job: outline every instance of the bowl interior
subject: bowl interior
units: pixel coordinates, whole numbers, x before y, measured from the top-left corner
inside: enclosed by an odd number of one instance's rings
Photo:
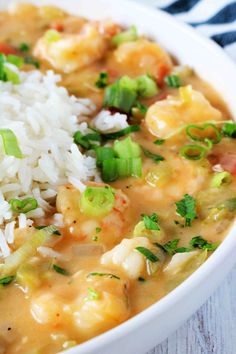
[[[30,2],[38,5],[51,4],[61,7],[74,15],[78,14],[93,19],[105,19],[110,18],[115,21],[124,25],[128,26],[133,24],[137,26],[139,33],[143,33],[159,43],[181,63],[189,65],[195,69],[199,76],[210,83],[221,94],[233,115],[236,118],[236,105],[234,84],[236,81],[236,69],[233,63],[216,44],[200,37],[195,31],[186,26],[175,21],[168,15],[157,10],[153,10],[141,5],[124,0],[115,1],[107,0],[24,0],[24,2]],[[124,336],[152,321],[154,317],[160,316],[175,306],[195,289],[202,284],[205,279],[216,276],[216,268],[219,269],[218,276],[218,282],[231,267],[233,263],[233,249],[236,245],[236,239],[234,235],[236,228],[236,224],[231,230],[225,241],[208,261],[187,280],[163,299],[139,315],[114,329],[88,342],[81,345],[77,348],[69,350],[67,354],[86,354],[100,353],[105,354],[110,352],[102,349],[108,342],[117,341]],[[217,279],[214,283],[209,280],[208,289],[202,292],[202,300],[190,300],[195,303],[182,318],[183,320],[192,312],[196,309],[210,292],[210,288],[217,285]],[[0,9],[4,9],[18,1],[12,0],[0,0]],[[156,337],[156,342],[162,339],[169,334],[166,332],[161,335]],[[222,265],[227,257],[227,264]],[[120,352],[111,350],[112,354]],[[169,326],[173,331],[174,327],[174,322],[172,327]],[[127,350],[123,353],[130,353]]]

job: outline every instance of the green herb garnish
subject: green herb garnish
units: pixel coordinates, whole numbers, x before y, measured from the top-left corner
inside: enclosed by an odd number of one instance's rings
[[[158,261],[159,261],[158,257],[151,251],[148,249],[144,247],[141,246],[134,248],[140,253],[148,260],[153,263],[157,262]]]
[[[0,279],[0,285],[1,285],[5,286],[10,284],[15,278],[15,276],[7,276]]]
[[[147,280],[145,278],[141,277],[139,277],[138,280],[140,282],[145,282]]]
[[[65,276],[69,276],[70,274],[67,270],[55,264],[53,264],[53,269],[58,273]]]
[[[144,152],[145,156],[153,160],[154,162],[159,163],[159,162],[164,160],[164,157],[158,154],[153,153],[148,150],[144,148],[142,148],[143,152]]]
[[[96,272],[92,272],[88,274],[87,277],[95,276],[102,277],[107,277],[107,278],[120,280],[120,277],[117,276],[111,273],[102,273]]]
[[[154,141],[154,144],[157,145],[163,145],[165,143],[165,139],[158,139]]]
[[[146,229],[151,230],[160,230],[160,227],[158,223],[158,217],[156,213],[151,214],[150,216],[145,214],[142,214],[143,219],[144,223]]]
[[[170,76],[166,76],[165,79],[166,84],[170,87],[175,88],[179,88],[181,85],[181,81],[179,76],[175,75],[168,75]]]
[[[9,203],[11,206],[12,211],[18,213],[27,213],[37,208],[38,207],[38,203],[36,199],[34,198],[26,198],[22,200],[16,199],[11,199],[10,198]]]
[[[108,78],[108,73],[106,72],[101,72],[99,75],[99,77],[97,81],[95,82],[95,86],[99,88],[105,88],[108,84],[109,76]]]
[[[223,134],[228,137],[232,138],[236,138],[236,123],[232,122],[227,122],[223,125],[222,132]]]
[[[30,47],[29,44],[23,42],[23,44],[22,42],[19,46],[19,50],[24,53],[29,51]]]
[[[185,194],[183,199],[175,203],[177,208],[176,211],[179,215],[185,218],[185,226],[191,226],[193,220],[196,219],[197,215],[196,210],[196,201],[193,197],[188,194]]]
[[[213,251],[220,245],[217,243],[211,243],[206,240],[200,236],[196,236],[192,238],[192,239],[189,243],[192,247],[197,248],[204,249],[209,251]]]
[[[38,69],[40,68],[40,64],[38,60],[30,56],[26,56],[24,59],[25,64],[33,65],[34,66]]]

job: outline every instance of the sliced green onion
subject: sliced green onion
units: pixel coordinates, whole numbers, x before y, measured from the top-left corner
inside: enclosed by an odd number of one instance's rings
[[[34,198],[26,198],[22,200],[16,199],[10,199],[9,202],[10,206],[11,204],[11,210],[12,208],[13,212],[20,213],[27,213],[30,211],[34,210],[38,207],[38,203],[36,199]]]
[[[112,209],[114,205],[115,199],[113,190],[109,187],[87,187],[85,191],[82,194],[80,204],[80,208],[82,213],[88,216],[94,217],[107,215]],[[110,160],[105,160],[108,161]]]
[[[135,26],[131,26],[129,30],[121,32],[114,36],[113,37],[111,41],[113,45],[118,46],[122,44],[122,43],[135,41],[138,39],[137,30]]]
[[[185,253],[190,252],[194,249],[187,247],[179,247],[181,248],[176,248],[175,253]]]
[[[140,246],[139,246],[135,248],[138,252],[142,254],[146,259],[153,263],[157,262],[158,261],[159,261],[158,257],[151,251],[148,249],[144,247]]]
[[[196,141],[205,142],[206,140],[206,139],[210,141],[214,144],[216,144],[220,142],[222,138],[222,136],[220,132],[214,124],[210,123],[207,123],[200,126],[193,124],[191,124],[186,127],[186,132],[188,136],[191,140]],[[190,131],[194,129],[200,131],[198,132],[203,132],[207,129],[209,129],[210,127],[213,131],[215,135],[215,138],[207,137],[200,137],[199,135],[195,134],[194,135],[193,132]]]
[[[49,43],[57,42],[57,41],[61,39],[61,36],[59,32],[53,29],[49,29],[51,30],[46,31],[44,35],[45,40]]]
[[[223,125],[222,132],[223,134],[228,137],[232,138],[236,138],[236,123],[234,122],[227,122]]]
[[[115,141],[114,146],[114,150],[119,158],[133,158],[140,157],[141,153],[141,149],[138,143],[134,142],[131,138],[132,137],[127,137],[126,139],[119,141]]]
[[[102,168],[102,180],[105,182],[112,182],[116,180],[119,177],[118,174],[116,158],[111,158],[113,159],[108,159],[103,161]]]
[[[215,188],[219,188],[222,184],[228,184],[232,182],[232,176],[229,172],[225,171],[217,173],[216,172],[212,179],[211,183],[211,187]]]
[[[116,132],[112,133],[102,134],[102,138],[105,140],[113,140],[126,135],[137,131],[140,131],[140,126],[136,125],[131,125],[133,126],[128,126],[128,127]]]
[[[99,75],[99,77],[95,83],[95,86],[99,88],[105,88],[108,84],[109,76],[108,78],[108,73],[106,72],[101,72]]]
[[[29,51],[30,47],[29,44],[23,42],[23,44],[22,42],[19,46],[19,50],[24,53]]]
[[[23,58],[19,56],[14,55],[10,54],[12,55],[7,55],[7,62],[12,64],[18,67],[19,68],[21,68],[24,62]]]
[[[159,163],[159,162],[164,160],[164,157],[158,154],[153,153],[150,151],[144,148],[142,148],[143,152],[144,152],[145,156],[151,159],[157,163]]]
[[[105,159],[106,160],[111,159],[115,157],[115,153],[113,149],[114,148],[108,147],[98,147],[96,150],[96,162],[98,167],[102,167],[102,165]]]
[[[75,133],[73,137],[74,138],[74,142],[78,145],[82,146],[85,149],[90,149],[91,145],[90,143],[83,135],[80,131],[79,131],[75,132]]]
[[[121,158],[117,158],[116,160],[116,164],[118,176],[120,178],[132,176],[135,177],[141,177],[142,175],[142,162],[141,158],[137,157],[138,158],[126,158],[128,159]]]
[[[154,96],[158,93],[159,90],[157,85],[155,81],[148,75],[143,75],[136,78],[137,86],[137,91],[139,96],[145,98],[150,98]]]
[[[40,64],[38,60],[30,56],[28,56],[24,58],[25,65],[26,64],[32,65],[34,66],[38,69],[40,68]]]
[[[0,285],[1,285],[5,286],[10,284],[15,278],[15,276],[7,276],[0,279]]]
[[[88,274],[87,277],[91,277],[95,276],[102,277],[106,277],[112,279],[116,279],[120,280],[120,277],[117,276],[111,273],[102,273],[96,272],[92,272]]]
[[[189,160],[199,160],[205,157],[207,153],[207,148],[202,146],[193,144],[189,144],[182,147],[179,152],[181,156]]]
[[[104,107],[109,107],[116,108],[121,111],[127,113],[129,113],[131,109],[134,105],[136,101],[137,97],[137,85],[136,81],[132,79],[127,76],[124,76],[111,85],[107,86],[105,90],[105,94],[103,104]]]
[[[20,79],[18,74],[17,73],[6,66],[4,66],[4,70],[6,77],[6,81],[9,81],[16,85],[20,83]]]
[[[177,75],[170,75],[165,77],[165,81],[168,86],[174,88],[179,88],[181,85],[181,81],[179,76]]]
[[[19,147],[17,139],[15,135],[12,130],[8,129],[0,129],[0,134],[2,138],[4,150],[5,154],[9,156],[13,156],[17,158],[23,158],[22,153]]]
[[[55,264],[53,264],[53,269],[58,273],[65,276],[69,276],[70,274],[67,270]]]

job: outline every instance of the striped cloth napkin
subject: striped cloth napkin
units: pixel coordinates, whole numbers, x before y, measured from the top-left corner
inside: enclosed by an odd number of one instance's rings
[[[209,37],[214,40],[225,49],[225,50],[236,62],[236,1],[228,0],[135,0],[152,6],[157,7],[173,15],[180,20],[190,24],[191,25],[204,35]]]

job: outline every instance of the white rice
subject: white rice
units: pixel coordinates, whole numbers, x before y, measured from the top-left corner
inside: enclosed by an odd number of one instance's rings
[[[125,114],[117,113],[113,114],[109,111],[107,110],[103,110],[95,117],[94,122],[95,128],[102,132],[108,133],[118,131],[127,127],[128,127],[127,119],[127,115]]]
[[[85,190],[83,182],[92,177],[96,177],[96,163],[95,158],[83,155],[73,141],[73,134],[79,129],[84,135],[88,130],[88,126],[85,120],[94,113],[96,106],[88,99],[79,99],[69,95],[66,89],[57,85],[61,77],[49,71],[44,75],[38,71],[27,72],[19,72],[17,68],[11,65],[11,69],[18,72],[20,79],[20,84],[14,85],[10,82],[0,82],[0,128],[7,128],[12,130],[16,136],[24,158],[20,159],[5,155],[1,138],[0,142],[0,254],[5,257],[9,255],[10,249],[8,245],[14,242],[14,227],[23,228],[33,223],[32,218],[42,217],[52,209],[50,203],[57,193],[57,186],[70,182],[81,191]],[[38,208],[28,213],[17,216],[12,213],[11,208],[8,202],[11,198],[25,198],[30,196],[38,200]],[[59,226],[63,226],[63,219],[61,214],[55,214],[55,223]],[[122,124],[126,126],[126,120],[124,116]]]

